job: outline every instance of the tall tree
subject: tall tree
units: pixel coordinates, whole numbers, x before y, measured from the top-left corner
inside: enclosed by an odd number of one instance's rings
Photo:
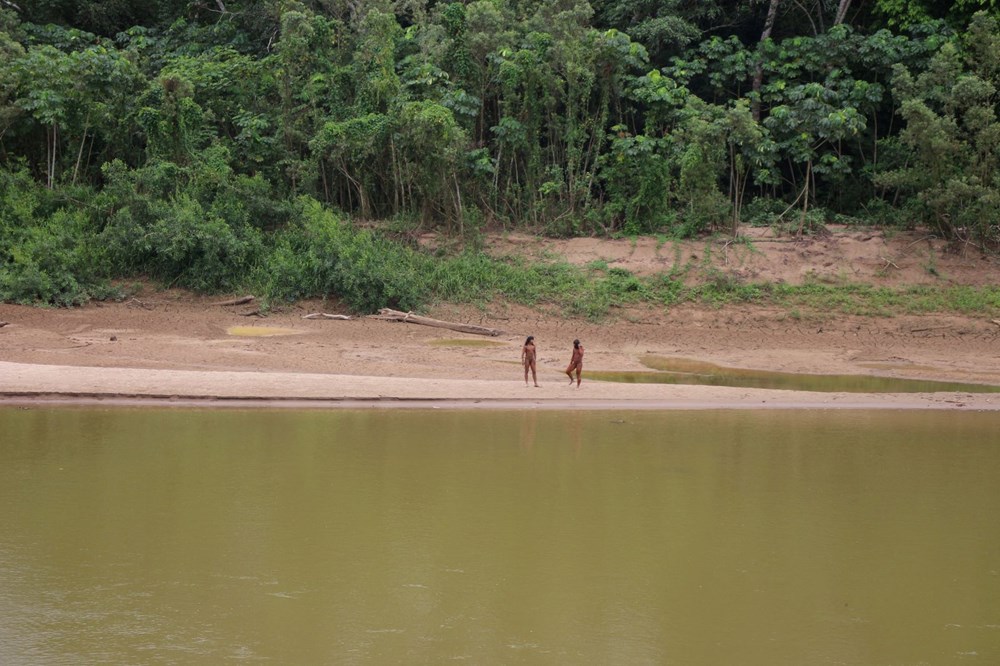
[[[763,82],[764,68],[763,55],[759,53],[752,83],[751,107],[752,115],[754,121],[759,121],[761,116],[761,107],[760,92]],[[764,24],[759,43],[764,44],[770,39],[771,33],[777,16],[780,0],[770,0]]]
[[[902,66],[897,66],[894,93],[900,97],[900,114],[907,124],[898,138],[909,150],[896,168],[879,175],[880,183],[901,192],[911,213],[925,219],[945,236],[994,248],[1000,246],[1000,149],[1000,121],[997,114],[1000,94],[1000,21],[984,12],[973,17],[964,51],[957,42],[948,42],[937,52],[926,70],[915,75]]]

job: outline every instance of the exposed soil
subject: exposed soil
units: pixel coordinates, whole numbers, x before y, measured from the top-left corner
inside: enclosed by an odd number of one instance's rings
[[[777,235],[771,227],[748,227],[741,229],[738,241],[723,237],[697,241],[658,240],[653,238],[611,240],[588,238],[545,240],[515,234],[492,237],[487,245],[493,254],[517,254],[539,257],[561,257],[574,264],[584,265],[603,261],[610,267],[620,267],[641,276],[693,266],[708,274],[713,269],[747,281],[763,281],[799,284],[806,280],[831,283],[864,283],[890,286],[936,284],[993,285],[1000,272],[1000,259],[986,255],[973,246],[949,243],[925,232],[899,232],[888,235],[876,230],[830,226],[823,233],[799,238]]]
[[[811,406],[1000,408],[1000,394],[826,394],[703,386],[631,385],[586,381],[587,370],[644,370],[640,358],[646,354],[702,360],[726,366],[808,373],[859,374],[1000,384],[1000,324],[987,317],[964,317],[951,314],[868,318],[838,315],[795,318],[776,308],[733,306],[718,309],[688,305],[667,309],[646,306],[616,313],[602,324],[563,318],[545,309],[495,303],[483,310],[442,304],[427,314],[437,319],[481,325],[505,331],[493,338],[410,324],[361,318],[348,321],[302,318],[309,313],[337,311],[331,303],[303,302],[261,318],[253,315],[255,304],[217,305],[224,297],[198,297],[181,291],[147,288],[125,303],[94,303],[77,309],[43,309],[0,304],[0,384],[0,394],[8,402],[47,398],[144,397],[365,400],[447,400],[501,405],[678,407]],[[510,235],[490,238],[490,252],[553,256],[581,266],[598,261],[644,275],[695,261],[746,280],[800,282],[804,279],[892,284],[993,284],[1000,276],[1000,263],[973,250],[959,252],[924,234],[902,233],[888,238],[879,232],[843,230],[803,241],[772,237],[769,230],[749,229],[753,242],[702,241],[674,242],[580,239],[552,241]],[[528,333],[537,337],[540,388],[524,388],[520,346]],[[575,337],[587,348],[582,389],[568,388],[563,373]],[[264,336],[262,328],[286,329]]]

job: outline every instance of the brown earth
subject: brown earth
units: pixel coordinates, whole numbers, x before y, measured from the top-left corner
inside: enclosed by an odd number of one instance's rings
[[[254,305],[218,306],[220,299],[148,287],[124,303],[94,303],[75,309],[46,309],[0,304],[0,383],[0,400],[8,402],[162,399],[203,404],[250,404],[229,399],[263,400],[271,404],[427,405],[446,406],[673,408],[734,407],[867,407],[999,409],[1000,395],[972,393],[894,394],[817,393],[705,386],[642,385],[587,381],[586,372],[645,370],[641,358],[647,354],[704,361],[731,367],[803,373],[879,375],[1000,385],[1000,324],[986,316],[968,317],[949,314],[869,318],[819,313],[797,318],[780,309],[750,306],[709,307],[686,305],[667,310],[649,305],[615,313],[601,324],[565,318],[547,308],[494,303],[482,310],[469,306],[439,305],[426,314],[437,319],[503,329],[502,335],[490,338],[412,324],[362,318],[346,321],[302,318],[309,313],[337,311],[330,303],[303,302],[257,318]],[[769,230],[748,229],[749,242],[572,239],[557,241],[502,234],[489,239],[490,252],[556,258],[582,265],[598,262],[642,275],[691,264],[751,280],[858,282],[896,286],[916,284],[993,284],[1000,275],[1000,262],[975,251],[958,251],[925,234],[843,230],[803,240],[773,237]],[[525,388],[519,359],[521,344],[528,333],[537,337],[540,388]],[[563,373],[575,337],[587,348],[583,388],[568,388]]]

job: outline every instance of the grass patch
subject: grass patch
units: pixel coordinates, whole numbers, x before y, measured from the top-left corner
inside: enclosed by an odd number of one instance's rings
[[[797,285],[778,283],[749,283],[727,274],[715,272],[699,284],[689,284],[686,274],[673,271],[649,276],[637,276],[622,268],[609,268],[601,262],[593,262],[581,268],[562,261],[529,263],[513,258],[500,259],[477,255],[443,260],[430,281],[430,290],[439,301],[482,303],[498,296],[526,305],[548,304],[568,315],[599,321],[618,308],[644,303],[668,308],[685,303],[696,303],[720,308],[731,304],[756,304],[784,308],[799,319],[835,313],[875,317],[885,317],[901,314],[954,313],[995,316],[1000,313],[1000,286],[914,286],[898,288],[841,282],[834,284],[813,282]]]
[[[842,282],[834,283],[808,282],[799,286],[782,283],[744,282],[731,275],[716,271],[698,284],[689,283],[687,272],[670,271],[650,276],[637,276],[622,268],[608,268],[603,262],[593,262],[583,267],[574,266],[562,261],[540,261],[529,263],[517,258],[494,258],[478,254],[440,260],[429,281],[429,288],[435,299],[446,302],[467,303],[484,303],[498,296],[525,305],[547,304],[568,315],[599,321],[618,308],[644,303],[668,308],[686,303],[695,303],[719,308],[734,304],[752,304],[773,306],[785,309],[796,319],[807,319],[818,315],[845,314],[874,317],[885,317],[900,314],[954,313],[994,316],[1000,313],[1000,286],[915,286],[896,288]]]
[[[828,284],[810,283],[799,285],[776,283],[742,284],[732,279],[718,278],[700,286],[680,291],[684,300],[718,306],[734,303],[752,303],[782,307],[799,316],[809,312],[846,314],[879,317],[908,314],[951,313],[993,315],[1000,313],[1000,287],[992,286],[915,286],[896,288],[858,284]]]

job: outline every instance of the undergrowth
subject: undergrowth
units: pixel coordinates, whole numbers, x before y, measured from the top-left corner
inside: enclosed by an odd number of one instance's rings
[[[306,196],[292,206],[269,211],[271,232],[259,228],[264,204],[245,210],[239,206],[205,205],[190,197],[163,198],[156,207],[124,206],[102,219],[99,208],[73,207],[43,188],[8,188],[8,196],[0,198],[0,301],[66,306],[123,296],[113,283],[138,277],[199,292],[247,291],[258,296],[264,307],[309,298],[334,297],[356,313],[369,313],[384,307],[418,311],[440,302],[473,304],[482,307],[499,299],[599,322],[617,309],[637,305],[667,308],[690,302],[715,307],[741,303],[777,306],[796,318],[841,313],[872,316],[942,312],[996,316],[1000,311],[1000,286],[917,286],[894,288],[841,282],[830,284],[812,280],[800,285],[749,282],[712,268],[707,261],[682,263],[678,253],[670,271],[642,277],[599,260],[578,267],[551,255],[494,257],[482,252],[480,243],[431,252],[401,238],[358,227]],[[255,192],[251,182],[240,193],[246,200]]]

